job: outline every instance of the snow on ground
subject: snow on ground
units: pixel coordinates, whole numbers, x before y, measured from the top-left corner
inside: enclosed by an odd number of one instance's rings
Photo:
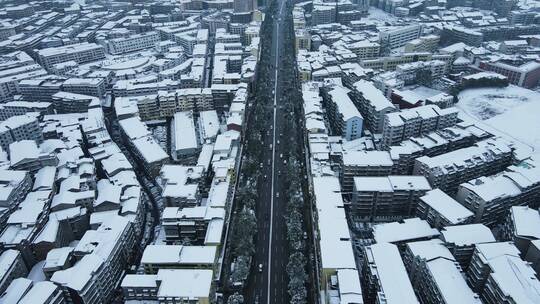
[[[510,110],[503,114],[491,118],[485,121],[486,123],[499,130],[502,130],[509,135],[536,148],[534,150],[540,150],[540,120],[539,116],[540,112],[540,98],[535,101],[528,103]]]
[[[534,101],[540,101],[540,94],[531,90],[511,85],[504,88],[489,88],[469,89],[465,90],[459,94],[459,101],[456,106],[474,117],[481,120],[485,120],[504,113],[513,108]]]
[[[515,143],[518,153],[523,156],[532,152],[531,150],[540,151],[540,119],[537,118],[540,111],[540,93],[530,90],[515,86],[510,86],[505,88],[492,88],[470,89],[464,91],[459,94],[459,101],[456,106],[461,109],[460,119],[468,120],[473,120],[488,131],[508,139]]]

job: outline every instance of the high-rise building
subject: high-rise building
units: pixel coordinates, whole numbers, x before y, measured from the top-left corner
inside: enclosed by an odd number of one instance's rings
[[[252,12],[256,10],[257,10],[257,0],[234,0],[233,4],[233,8],[235,13],[245,13]]]

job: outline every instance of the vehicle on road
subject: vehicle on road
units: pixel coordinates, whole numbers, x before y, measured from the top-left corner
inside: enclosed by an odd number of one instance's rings
[[[279,198],[279,192],[276,192],[276,197]]]
[[[259,264],[258,267],[259,274],[260,273],[263,271],[263,264]]]

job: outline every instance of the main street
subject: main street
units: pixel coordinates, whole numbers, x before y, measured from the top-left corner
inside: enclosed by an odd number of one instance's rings
[[[283,119],[288,119],[283,106],[284,102],[283,95],[287,88],[285,83],[292,83],[293,75],[285,75],[282,68],[284,55],[282,52],[284,43],[294,43],[294,41],[285,41],[284,32],[287,28],[283,25],[285,18],[291,18],[290,12],[287,12],[286,0],[277,0],[279,5],[273,20],[271,59],[272,65],[270,71],[273,75],[273,100],[267,103],[272,109],[272,118],[268,122],[267,134],[263,138],[263,157],[258,194],[257,210],[258,226],[254,265],[245,290],[247,303],[288,303],[288,277],[286,269],[289,257],[285,218],[286,212],[286,202],[284,193],[288,182],[282,178],[282,173],[286,172],[285,156],[292,147],[282,145],[289,132],[283,128]],[[259,271],[259,264],[262,264],[262,271]]]

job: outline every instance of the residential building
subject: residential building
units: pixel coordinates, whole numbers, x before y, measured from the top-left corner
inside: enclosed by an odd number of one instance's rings
[[[115,54],[115,55],[127,53],[145,49],[154,48],[160,40],[160,36],[158,32],[154,31],[146,32],[125,37],[117,38],[108,40],[107,45],[108,50],[111,54]]]
[[[451,226],[471,223],[473,222],[474,214],[469,210],[455,200],[439,189],[435,189],[425,193],[425,195],[419,198],[419,202],[416,211],[416,216],[428,222],[433,228],[441,229],[446,226]]]
[[[185,164],[195,164],[199,155],[201,147],[192,111],[176,112],[172,120],[171,133],[171,154],[174,159],[180,161]]]
[[[74,61],[80,64],[103,59],[105,58],[105,52],[103,46],[93,43],[81,43],[79,44],[73,44],[60,47],[55,47],[38,50],[36,53],[37,54],[39,63],[43,65],[48,70],[52,69],[53,65],[64,62],[70,61]]]
[[[536,229],[540,227],[540,217],[539,210],[530,208],[526,206],[512,206],[510,209],[501,230],[502,240],[512,241],[521,253],[521,257],[529,253],[531,246],[534,248],[533,241],[540,239],[540,230]]]
[[[448,249],[444,246],[440,240],[430,240],[428,241],[412,242],[407,244],[403,259],[408,272],[411,283],[422,303],[445,303],[449,304],[453,303],[458,304],[464,303],[481,304],[479,296],[470,289],[466,282],[465,277],[460,267]]]
[[[470,210],[475,214],[475,222],[479,222],[489,226],[495,225],[501,222],[508,214],[509,209],[513,206],[530,206],[534,208],[540,207],[538,200],[536,199],[540,193],[540,168],[535,161],[525,161],[518,165],[514,165],[507,167],[505,171],[491,176],[482,176],[460,184],[457,192],[456,199],[464,206]]]
[[[213,269],[216,260],[217,248],[216,246],[197,246],[175,245],[149,245],[145,247],[141,260],[141,264],[144,268],[146,274],[157,274],[160,269]]]
[[[473,290],[481,295],[482,302],[487,304],[506,303],[536,303],[540,301],[540,282],[537,278],[533,268],[519,257],[519,250],[510,242],[478,244],[475,250],[467,273],[469,284]]]
[[[327,111],[330,122],[333,127],[335,133],[342,136],[347,140],[352,140],[361,137],[363,129],[363,121],[364,119],[348,95],[348,90],[343,87],[336,86],[325,93],[323,93],[323,99],[327,107]]]
[[[365,303],[369,304],[378,303],[386,303],[390,304],[397,303],[420,303],[417,299],[403,263],[396,245],[385,243],[382,243],[364,247],[364,264],[362,268],[361,281],[364,293]]]
[[[439,188],[444,191],[449,193],[453,193],[457,191],[460,184],[478,177],[493,174],[501,171],[509,165],[512,160],[512,148],[506,143],[500,139],[489,139],[478,143],[471,147],[461,149],[433,157],[425,156],[416,159],[413,174],[425,176],[433,188]],[[459,198],[456,200],[463,202]]]
[[[427,180],[421,176],[399,176],[373,177],[354,177],[354,184],[350,209],[353,214],[367,221],[387,221],[400,220],[414,216],[420,197],[431,189]]]
[[[435,105],[427,105],[419,107],[385,114],[384,118],[381,143],[381,149],[387,149],[391,146],[396,145],[403,141],[412,137],[423,135],[431,132],[449,127],[456,124],[458,111],[455,109],[441,109]]]
[[[478,244],[495,242],[495,238],[489,228],[481,224],[468,224],[462,225],[444,227],[441,231],[441,240],[443,240],[445,244],[460,265],[462,269],[466,270],[468,268],[471,257],[475,248]]]
[[[26,277],[28,273],[28,269],[23,260],[21,252],[17,250],[12,249],[8,249],[0,254],[0,265],[2,272],[0,275],[0,293],[4,293],[12,281],[17,278],[22,277]]]
[[[411,25],[395,27],[381,28],[379,34],[379,39],[382,46],[392,49],[404,46],[406,43],[418,38],[419,38],[422,32],[422,25],[418,24],[411,24]]]

